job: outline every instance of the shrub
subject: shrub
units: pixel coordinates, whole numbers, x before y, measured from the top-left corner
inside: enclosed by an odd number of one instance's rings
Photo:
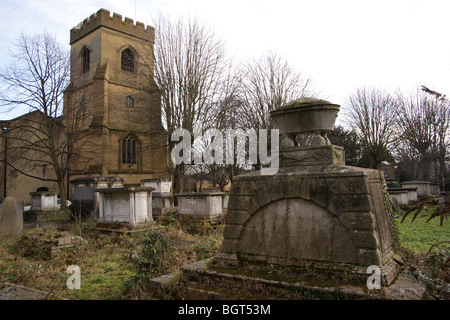
[[[173,250],[166,236],[158,231],[152,230],[136,239],[133,245],[130,256],[130,260],[137,273],[137,277],[146,277],[151,278],[153,273],[166,273],[168,257],[172,254]]]

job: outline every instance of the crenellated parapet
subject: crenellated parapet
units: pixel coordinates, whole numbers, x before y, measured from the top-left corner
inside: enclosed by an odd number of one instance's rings
[[[130,35],[154,42],[155,35],[154,34],[154,28],[150,26],[145,27],[144,23],[138,21],[134,23],[133,19],[126,17],[123,20],[122,15],[115,13],[111,16],[109,10],[101,9],[84,20],[75,27],[70,30],[70,45],[87,34],[102,26],[108,28],[120,31]]]

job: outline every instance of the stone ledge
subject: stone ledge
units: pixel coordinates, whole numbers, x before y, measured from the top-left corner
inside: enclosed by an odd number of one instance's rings
[[[66,299],[56,296],[48,292],[36,289],[18,285],[9,283],[0,283],[0,300],[66,300]]]
[[[310,178],[314,178],[319,177],[323,178],[350,177],[365,177],[369,175],[373,171],[379,174],[377,170],[364,168],[349,166],[325,165],[327,166],[294,167],[280,167],[278,173],[272,176],[262,175],[260,171],[255,171],[247,173],[234,177],[234,180],[238,181],[255,180],[264,180],[268,177],[276,178],[279,176],[288,176],[293,177],[298,176],[305,179]]]
[[[185,282],[182,287],[179,282],[174,286],[176,275],[172,274],[166,275],[150,280],[153,284],[149,287],[162,289],[170,283],[170,290],[178,290],[177,297],[183,292],[187,295],[186,299],[248,299],[248,296],[252,296],[251,291],[244,297],[238,295],[234,292],[218,292],[213,289],[209,290],[201,284],[202,280],[207,279],[208,287],[212,288],[216,285],[219,289],[222,284],[226,282],[232,285],[235,289],[241,284],[254,284],[267,289],[276,291],[280,289],[295,292],[309,296],[322,296],[332,300],[339,299],[366,299],[389,300],[421,300],[425,293],[425,285],[421,283],[408,274],[401,274],[394,284],[388,287],[384,287],[380,290],[369,290],[364,286],[352,285],[326,286],[303,283],[300,278],[298,282],[278,280],[273,280],[239,274],[232,274],[207,268],[213,258],[207,259],[183,266],[180,268],[183,274],[181,278]]]

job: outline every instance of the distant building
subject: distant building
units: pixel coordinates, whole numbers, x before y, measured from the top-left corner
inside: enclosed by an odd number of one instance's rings
[[[64,112],[61,118],[62,138],[74,133],[71,128],[75,120],[81,123],[77,128],[85,133],[86,139],[75,143],[72,149],[77,151],[72,156],[75,160],[69,170],[67,181],[82,177],[117,176],[125,179],[125,186],[139,185],[141,180],[145,179],[170,177],[168,164],[167,133],[162,126],[160,92],[154,81],[153,70],[154,66],[153,47],[155,39],[154,28],[121,16],[115,13],[111,16],[109,10],[101,9],[74,28],[70,30],[71,59],[70,82],[64,93]],[[42,181],[20,173],[12,168],[11,141],[7,139],[14,127],[19,128],[18,123],[25,121],[36,121],[44,114],[33,112],[8,121],[1,121],[0,144],[2,154],[0,171],[0,200],[5,196],[12,196],[19,200],[25,201],[30,199],[29,193],[40,187],[45,187],[52,191],[58,191],[56,183]],[[16,163],[25,172],[39,173],[43,179],[54,176],[53,167]],[[68,192],[71,187],[66,185]]]
[[[124,185],[139,185],[141,179],[168,177],[167,135],[161,123],[161,113],[160,94],[153,78],[154,59],[152,54],[155,37],[154,28],[129,19],[115,13],[111,17],[109,11],[102,9],[92,15],[70,31],[71,57],[71,81],[65,92],[64,106],[77,106],[86,112],[85,130],[90,130],[89,143],[81,143],[77,165],[71,168],[70,179],[89,176],[119,176],[126,179]]]
[[[382,171],[384,175],[384,178],[388,180],[396,179],[395,172],[396,167],[392,164],[386,161],[382,161],[381,163],[377,165],[377,169]]]
[[[42,131],[38,129],[39,124],[48,119],[44,114],[38,111],[34,111],[9,120],[0,121],[0,186],[0,201],[8,196],[12,196],[17,200],[21,202],[30,202],[30,192],[34,192],[39,188],[45,188],[52,192],[58,192],[58,186],[56,182],[47,180],[55,179],[55,173],[49,163],[51,162],[48,155],[44,152],[40,152],[38,147],[34,151],[26,148],[31,144],[28,142],[37,143],[42,136]],[[61,119],[51,120],[55,122],[55,126],[59,128],[63,131],[65,127],[58,121]],[[26,144],[22,141],[28,141]]]

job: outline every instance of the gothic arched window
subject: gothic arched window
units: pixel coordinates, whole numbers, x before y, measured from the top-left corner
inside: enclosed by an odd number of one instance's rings
[[[125,106],[129,108],[133,108],[134,106],[134,99],[130,96],[126,96],[125,99]]]
[[[90,70],[90,52],[88,48],[84,47],[82,53],[81,58],[82,56],[82,70],[84,74]]]
[[[136,152],[137,146],[136,139],[130,134],[129,134],[123,138],[122,143],[122,164],[135,164],[136,162]]]
[[[124,50],[123,50],[121,54],[121,69],[124,70],[132,72],[135,72],[135,66],[134,55],[132,51],[128,48]]]

